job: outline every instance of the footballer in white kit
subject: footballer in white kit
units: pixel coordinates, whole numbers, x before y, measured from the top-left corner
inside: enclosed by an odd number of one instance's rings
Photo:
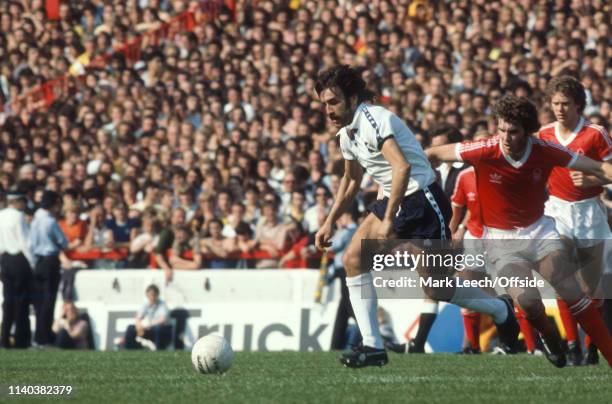
[[[361,263],[361,240],[366,239],[450,239],[450,233],[448,225],[452,211],[449,201],[435,179],[435,175],[423,150],[412,132],[401,119],[385,108],[370,104],[374,94],[368,90],[359,72],[346,65],[339,65],[320,72],[315,88],[329,118],[337,129],[342,153],[345,160],[345,171],[333,205],[328,216],[315,237],[316,246],[321,249],[328,247],[333,231],[333,225],[343,211],[351,205],[359,190],[364,171],[381,186],[384,197],[369,207],[369,213],[355,233],[344,254],[343,263],[347,273],[346,281],[355,317],[363,338],[363,345],[353,352],[344,354],[339,360],[347,367],[381,366],[387,363],[388,359],[379,330],[377,315],[377,299],[370,268],[364,268]],[[431,299],[443,300],[492,315],[498,327],[501,340],[509,346],[514,344],[519,329],[509,300],[491,297],[479,288],[452,288],[425,290]]]

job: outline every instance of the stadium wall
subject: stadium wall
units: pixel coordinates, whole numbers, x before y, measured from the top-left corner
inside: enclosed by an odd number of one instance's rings
[[[178,318],[184,318],[184,330],[178,337],[188,349],[200,337],[210,333],[225,335],[236,351],[318,351],[330,349],[332,332],[340,297],[338,281],[323,290],[322,303],[315,303],[315,293],[319,279],[319,272],[311,270],[242,270],[175,271],[174,281],[166,285],[162,271],[134,270],[90,270],[77,273],[75,284],[77,308],[87,312],[90,318],[96,350],[114,350],[114,339],[123,334],[144,302],[144,291],[149,284],[156,284],[160,289],[161,297]],[[460,350],[463,338],[462,321],[458,307],[448,304],[440,304],[440,313],[429,337],[427,349],[436,352],[455,352]],[[397,339],[401,342],[416,334],[422,300],[381,299],[378,304],[389,313]],[[61,297],[57,296],[56,319],[61,315]],[[32,314],[31,325],[36,324]]]

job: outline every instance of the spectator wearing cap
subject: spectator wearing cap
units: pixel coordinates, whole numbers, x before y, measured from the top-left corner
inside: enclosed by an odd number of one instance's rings
[[[2,326],[1,345],[6,348],[11,348],[10,341],[10,334],[13,323],[15,327],[15,336],[13,348],[26,348],[30,345],[31,333],[28,315],[32,283],[31,255],[28,246],[29,227],[25,217],[26,199],[24,194],[10,191],[7,195],[8,206],[0,211],[0,275],[3,285]]]
[[[34,304],[36,315],[36,321],[35,342],[41,346],[47,345],[53,342],[52,324],[56,298],[59,286],[60,276],[60,255],[68,245],[68,241],[60,227],[56,218],[60,214],[62,206],[62,199],[58,193],[51,191],[45,191],[39,208],[36,212],[32,222],[30,236],[30,246],[35,263],[34,270]]]

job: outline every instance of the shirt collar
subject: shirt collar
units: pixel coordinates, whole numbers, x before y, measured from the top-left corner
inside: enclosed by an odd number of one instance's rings
[[[510,155],[505,152],[503,148],[500,140],[499,144],[499,148],[502,154],[510,165],[517,169],[519,168],[527,161],[531,154],[533,141],[531,136],[528,136],[527,140],[527,144],[523,156],[518,160],[514,160]]]
[[[348,125],[340,129],[336,135],[337,136],[339,136],[342,132],[344,130],[346,131],[347,135],[350,134],[350,131],[357,129],[362,109],[365,104],[365,103],[361,102],[357,107],[354,113],[354,115],[351,123]]]
[[[560,132],[560,125],[558,121],[555,124],[554,128],[555,136],[558,142],[566,148],[577,136],[584,126],[587,121],[581,116],[576,126],[570,135],[567,139],[562,139]]]

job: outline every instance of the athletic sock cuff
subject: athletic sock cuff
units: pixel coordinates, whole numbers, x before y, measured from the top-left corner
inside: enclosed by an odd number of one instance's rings
[[[423,303],[421,313],[430,313],[437,314],[439,309],[438,307],[440,303],[436,302],[430,302],[426,301],[424,302]]]
[[[572,314],[575,315],[579,314],[588,308],[591,303],[591,300],[587,297],[583,297],[583,298],[579,300],[568,305]]]
[[[371,273],[367,272],[353,277],[347,277],[346,279],[346,283],[348,287],[353,286],[359,286],[371,284],[373,283],[373,279]]]

